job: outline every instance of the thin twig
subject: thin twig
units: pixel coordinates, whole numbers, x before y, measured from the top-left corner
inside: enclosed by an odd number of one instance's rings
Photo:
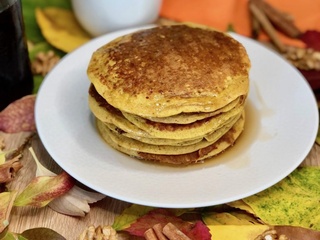
[[[285,47],[277,35],[276,31],[267,17],[262,10],[261,11],[255,3],[255,1],[250,1],[249,4],[249,8],[253,15],[259,22],[272,41],[279,50],[279,51],[283,52],[285,51]]]

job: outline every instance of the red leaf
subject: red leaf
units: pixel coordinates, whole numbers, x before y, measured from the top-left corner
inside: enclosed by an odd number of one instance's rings
[[[300,36],[300,38],[307,46],[307,48],[311,48],[315,50],[320,51],[320,32],[316,30],[309,30],[305,32]]]
[[[147,214],[139,218],[135,223],[131,224],[129,228],[123,229],[132,235],[143,237],[144,232],[155,225],[160,223],[163,226],[170,222],[174,225],[181,231],[190,238],[194,240],[211,240],[211,235],[206,225],[200,221],[193,223],[188,222],[184,221],[178,217],[168,210],[162,209],[156,209],[151,211]]]
[[[193,226],[192,230],[188,232],[190,233],[188,234],[185,233],[189,238],[194,239],[206,239],[210,240],[211,239],[211,235],[208,228],[203,222],[199,221],[197,221]]]
[[[319,90],[320,88],[320,71],[316,70],[303,70],[299,69],[302,74],[306,79],[313,90]]]
[[[151,211],[147,214],[137,219],[136,223],[131,224],[129,228],[128,228],[124,230],[130,233],[130,234],[143,237],[144,232],[148,229],[152,227],[156,224],[159,223],[165,225],[166,223],[171,222],[175,225],[176,225],[177,220],[182,221],[171,213],[171,212],[164,209],[156,209]]]
[[[25,131],[36,131],[34,116],[35,95],[29,95],[15,101],[7,106],[4,110],[0,112],[0,130],[7,133],[15,133]]]

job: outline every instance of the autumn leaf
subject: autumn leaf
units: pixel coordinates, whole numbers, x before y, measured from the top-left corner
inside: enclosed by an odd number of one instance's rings
[[[120,231],[126,228],[127,228],[139,218],[155,208],[153,207],[145,206],[136,204],[132,204],[121,213],[121,215],[117,216],[112,226],[115,230]],[[194,209],[170,209],[171,212],[176,216],[180,216],[185,213],[188,212]]]
[[[55,211],[66,215],[83,217],[87,213],[90,211],[89,203],[93,203],[105,198],[105,195],[95,192],[85,190],[75,185],[69,190],[69,191],[61,196],[56,198],[50,202],[48,206]],[[37,166],[36,173],[36,177],[43,176],[56,176],[56,174],[51,171],[43,166],[40,162],[32,148],[28,148]]]
[[[313,69],[311,70],[307,70],[299,69],[299,70],[306,79],[316,95],[316,96],[318,100],[319,95],[318,91],[320,88],[320,71],[318,70]]]
[[[0,193],[0,233],[8,226],[9,222],[9,217],[13,204],[14,201],[17,194],[16,190],[11,192],[4,192]]]
[[[0,234],[0,239],[3,240],[28,240],[28,239],[24,237],[19,234],[18,234],[11,232],[8,231],[4,233],[4,236],[1,236]]]
[[[235,211],[231,211],[229,212],[210,212],[204,213],[202,219],[206,224],[207,225],[246,225],[261,224],[256,218],[244,212]]]
[[[95,192],[85,190],[75,185],[75,186],[62,196],[55,199],[49,203],[49,207],[57,212],[67,215],[74,216],[83,217],[90,211],[90,207],[89,204],[94,203],[106,197],[105,196],[105,195]]]
[[[51,229],[42,227],[40,228],[34,228],[26,230],[22,233],[19,235],[26,239],[33,240],[41,240],[45,239],[52,240],[66,240],[65,238],[58,233]]]
[[[317,51],[320,51],[320,31],[314,30],[309,30],[305,32],[299,38],[306,44],[307,48],[311,48]]]
[[[0,164],[6,163],[5,162],[6,160],[6,156],[8,152],[4,152],[0,150]]]
[[[43,37],[36,21],[35,14],[35,9],[39,7],[44,8],[49,6],[67,9],[72,9],[72,5],[70,0],[45,0],[47,1],[39,0],[29,0],[25,1],[22,1],[23,15],[23,17],[25,25],[25,29],[28,40],[30,40],[34,43],[44,42],[44,37]]]
[[[319,202],[320,190],[320,167],[302,167],[297,169],[284,179],[277,184],[259,193],[242,200],[252,208],[256,216],[260,218],[264,223],[272,225],[291,225],[320,230],[320,206]]]
[[[259,234],[260,235],[271,228],[267,225],[207,225],[210,230],[211,236],[212,234],[211,240],[234,239],[238,240],[261,239],[266,239],[264,238],[258,238]]]
[[[234,239],[238,240],[261,239],[276,239],[305,240],[311,240],[320,239],[320,232],[305,228],[298,227],[292,226],[280,226],[258,225],[208,225],[212,236],[211,240]]]
[[[115,230],[120,231],[127,228],[139,218],[144,215],[148,213],[150,211],[154,209],[154,207],[142,206],[143,205],[132,204],[132,205],[124,210],[121,214],[122,215],[117,216],[112,226]]]
[[[30,147],[29,150],[35,162],[37,167],[36,170],[36,177],[45,176],[56,176],[57,174],[51,171],[46,168],[41,164],[32,147]]]
[[[240,200],[242,199],[231,202],[227,203],[228,206],[242,210],[250,214],[254,215],[254,212],[252,208],[242,200]]]
[[[51,229],[42,227],[38,227],[40,228],[34,228],[26,230],[20,234],[14,233],[8,231],[2,239],[0,235],[0,239],[2,240],[41,240],[45,239],[50,240],[66,240],[65,238],[58,233]]]
[[[53,7],[49,7],[45,8],[36,8],[35,15],[36,13],[36,19],[39,26],[43,35],[48,42],[55,47],[65,52],[68,52],[72,51],[90,40],[91,36],[86,32],[82,28],[71,10]]]
[[[191,223],[183,220],[178,217],[176,217],[173,213],[168,210],[164,209],[153,209],[143,216],[137,219],[137,221],[130,225],[130,227],[123,230],[133,235],[143,237],[145,232],[152,227],[157,224],[161,224],[163,226],[170,222],[174,225],[182,232],[190,238],[194,240],[210,240],[211,236],[208,229],[204,223],[200,221],[196,221],[195,223]]]
[[[36,129],[34,117],[34,108],[36,95],[29,95],[17,100],[8,105],[5,109],[0,112],[0,131],[7,133],[14,133],[26,131],[35,131]]]
[[[34,178],[23,191],[23,192],[19,194],[14,203],[14,206],[30,206],[41,207],[46,206],[49,202],[58,197],[68,192],[74,185],[73,179],[65,172],[63,172],[56,176],[43,176]]]

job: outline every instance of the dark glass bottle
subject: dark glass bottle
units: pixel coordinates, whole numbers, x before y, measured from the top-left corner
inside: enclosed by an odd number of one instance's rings
[[[20,98],[25,95],[31,94],[33,89],[33,79],[28,52],[26,39],[24,31],[24,24],[22,15],[21,0],[0,0],[0,111],[13,101]]]

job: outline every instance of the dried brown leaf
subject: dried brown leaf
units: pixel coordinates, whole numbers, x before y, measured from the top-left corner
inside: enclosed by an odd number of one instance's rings
[[[0,183],[5,183],[9,182],[13,180],[16,174],[22,167],[22,165],[19,159],[15,158],[14,159],[4,162],[6,163],[0,164]]]

